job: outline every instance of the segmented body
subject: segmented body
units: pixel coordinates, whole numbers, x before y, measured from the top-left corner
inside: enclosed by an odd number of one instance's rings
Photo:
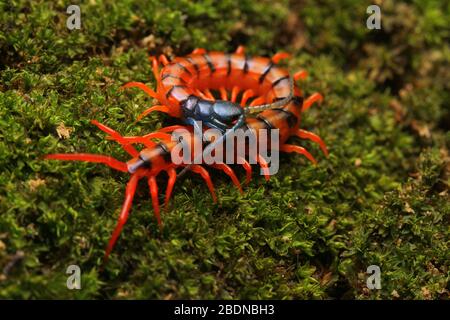
[[[271,58],[261,57],[251,57],[245,54],[241,46],[235,53],[207,52],[201,49],[197,49],[191,54],[184,57],[177,57],[170,61],[163,54],[158,59],[165,65],[160,71],[157,58],[151,57],[153,72],[157,82],[156,92],[141,82],[131,82],[123,86],[124,88],[137,87],[143,90],[152,97],[157,99],[161,104],[147,109],[142,116],[154,111],[162,111],[174,117],[183,118],[183,109],[187,100],[191,97],[196,97],[200,103],[207,101],[218,100],[212,95],[211,90],[219,91],[221,100],[235,102],[242,91],[241,107],[248,105],[250,112],[257,112],[269,108],[281,107],[286,104],[293,94],[293,81],[305,76],[303,71],[296,73],[291,77],[287,70],[277,65],[280,60],[287,57],[287,53],[278,53]],[[228,91],[232,93],[228,98]]]
[[[161,72],[163,80],[158,83],[158,91],[162,100],[175,110],[181,106],[182,100],[193,93],[187,90],[193,90],[200,96],[210,95],[210,89],[219,88],[222,92],[222,99],[227,100],[226,89],[232,89],[231,99],[236,101],[237,96],[234,84],[239,80],[238,70],[245,71],[246,77],[242,77],[246,90],[254,90],[260,95],[255,99],[256,103],[268,103],[282,99],[288,92],[285,85],[280,85],[285,81],[286,73],[282,70],[274,67],[268,59],[259,58],[249,59],[241,54],[224,55],[211,53],[206,57],[202,55],[192,55],[187,60],[191,65],[178,66],[184,61],[175,60]],[[177,177],[176,168],[187,166],[183,164],[177,165],[171,161],[171,152],[179,142],[174,141],[169,133],[184,126],[167,127],[144,136],[132,137],[124,137],[112,129],[95,121],[91,121],[100,129],[108,134],[111,139],[117,141],[132,158],[125,163],[108,156],[91,154],[48,154],[45,159],[81,161],[102,163],[117,170],[130,173],[130,179],[126,187],[125,198],[117,225],[112,235],[105,253],[105,260],[109,256],[127,220],[138,181],[145,177],[148,181],[155,215],[159,224],[161,224],[156,177],[161,171],[166,171],[169,177],[165,200],[167,206]],[[314,141],[319,144],[325,154],[328,154],[325,144],[317,135],[299,128],[301,120],[301,113],[307,110],[313,103],[323,98],[317,92],[304,100],[299,88],[295,87],[289,101],[282,106],[266,110],[255,117],[246,117],[243,130],[253,130],[256,138],[260,129],[268,130],[279,129],[280,152],[296,152],[307,157],[310,161],[315,162],[313,156],[303,147],[287,144],[287,140],[293,136]],[[215,201],[216,197],[210,175],[202,165],[194,164],[190,169],[195,173],[200,174],[205,181]],[[235,185],[242,191],[240,182],[230,167],[223,163],[215,163],[210,166],[223,171],[230,177]],[[245,158],[242,164],[247,173],[247,183],[251,179],[252,168]],[[188,81],[188,75],[192,85],[191,89],[178,87],[180,82],[172,81]],[[191,133],[189,137],[192,148],[196,141],[203,138]],[[256,160],[261,167],[267,168],[264,158],[258,155]],[[143,144],[144,148],[139,152],[132,144]],[[249,98],[244,93],[241,97],[241,105],[246,105],[242,101]],[[199,68],[201,58],[207,67]],[[174,71],[180,72],[178,79],[173,75]],[[198,72],[198,77],[194,77],[194,72]],[[171,82],[163,81],[171,77]],[[211,82],[204,80],[208,76]],[[266,180],[270,175],[266,174]]]

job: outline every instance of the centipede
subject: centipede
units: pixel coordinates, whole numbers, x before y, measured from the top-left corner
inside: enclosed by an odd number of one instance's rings
[[[306,77],[306,71],[299,71],[291,77],[288,71],[275,65],[280,60],[288,55],[283,53],[277,54],[271,58],[257,57],[249,57],[243,53],[244,48],[240,47],[232,54],[213,52],[208,53],[202,49],[197,49],[190,55],[170,61],[164,56],[150,58],[157,83],[157,91],[153,90],[143,83],[133,82],[126,84],[123,88],[138,87],[162,104],[145,109],[138,120],[154,111],[160,111],[182,120],[182,124],[166,127],[142,136],[123,136],[113,129],[95,120],[90,122],[106,134],[108,139],[117,142],[131,158],[125,162],[106,155],[83,153],[63,154],[59,153],[44,155],[45,160],[77,161],[99,163],[130,175],[125,191],[125,197],[116,226],[112,233],[104,254],[104,262],[107,261],[129,217],[133,200],[139,180],[146,179],[148,184],[155,218],[161,229],[162,223],[159,200],[159,191],[156,178],[161,172],[167,172],[168,178],[163,205],[167,208],[175,184],[179,176],[178,169],[190,171],[201,176],[210,192],[214,203],[218,200],[210,174],[205,167],[210,167],[222,171],[228,176],[239,191],[243,192],[242,186],[232,167],[222,162],[209,164],[183,163],[175,164],[170,155],[181,141],[174,140],[171,133],[181,128],[189,132],[184,141],[191,149],[196,143],[207,144],[202,136],[194,134],[193,128],[198,121],[205,121],[208,128],[215,128],[222,132],[238,129],[252,132],[257,139],[259,130],[279,130],[279,152],[302,154],[312,163],[317,163],[313,155],[302,146],[289,144],[288,140],[292,137],[309,140],[317,144],[325,155],[329,156],[327,146],[319,136],[301,128],[301,115],[314,104],[322,101],[323,97],[317,92],[306,98],[294,81]],[[252,178],[252,166],[246,158],[238,162],[246,172],[245,184],[248,184]],[[267,181],[270,177],[267,163],[262,155],[256,155],[255,163],[262,168]],[[220,101],[214,97],[212,90],[217,90],[220,95]],[[229,109],[238,108],[242,111],[227,113]],[[216,146],[221,142],[215,141],[206,147]],[[165,66],[159,71],[159,62]],[[142,145],[141,151],[137,149],[136,145]],[[190,154],[195,157],[194,150],[190,150]]]

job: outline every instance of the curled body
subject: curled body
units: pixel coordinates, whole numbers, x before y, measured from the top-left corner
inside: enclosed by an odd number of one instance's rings
[[[92,121],[98,128],[108,134],[109,138],[121,144],[123,148],[132,158],[125,163],[108,156],[91,154],[51,154],[44,157],[47,159],[81,161],[102,163],[114,169],[131,174],[126,189],[125,198],[117,225],[108,244],[105,254],[105,260],[109,256],[128,218],[138,181],[142,178],[147,178],[155,216],[161,227],[160,209],[158,197],[158,188],[155,177],[163,171],[167,172],[169,178],[165,198],[165,203],[167,207],[177,176],[176,168],[187,166],[183,163],[176,165],[171,158],[171,152],[180,142],[174,140],[170,133],[177,129],[184,128],[192,129],[193,128],[178,125],[164,128],[144,136],[126,137],[121,135],[112,129],[96,121]],[[315,102],[321,99],[320,94],[314,94],[303,100],[299,89],[295,88],[295,95],[284,107],[266,110],[254,117],[247,117],[243,129],[252,130],[256,133],[260,130],[265,129],[270,130],[279,129],[280,152],[292,152],[304,155],[312,162],[316,162],[312,155],[305,149],[299,146],[288,144],[287,140],[292,136],[296,136],[302,139],[308,139],[318,144],[326,155],[328,154],[327,148],[321,138],[310,132],[300,129],[301,117],[302,112],[306,110]],[[216,200],[214,187],[208,172],[202,165],[192,164],[191,171],[202,176],[207,185],[215,202]],[[232,168],[224,163],[214,163],[207,166],[221,170],[230,177],[236,187],[242,192],[242,187]],[[242,165],[246,172],[246,182],[250,181],[253,169],[246,159],[242,159]],[[192,149],[197,139],[203,138],[192,133],[189,137]],[[267,164],[262,157],[258,155],[256,161],[263,169]],[[139,151],[132,145],[141,143],[145,147]],[[270,176],[266,174],[266,180]]]
[[[181,119],[188,125],[193,125],[196,120],[202,121],[206,126],[224,131],[229,128],[236,129],[243,125],[246,113],[259,112],[272,108],[278,108],[285,105],[292,99],[294,92],[294,81],[304,76],[304,71],[297,72],[292,77],[287,70],[276,64],[282,59],[289,56],[285,53],[275,54],[272,58],[260,57],[251,57],[245,54],[243,47],[239,47],[234,53],[212,52],[207,52],[203,49],[197,49],[187,56],[174,58],[171,62],[166,56],[151,57],[153,72],[157,83],[156,92],[141,82],[129,82],[123,88],[137,87],[143,90],[152,97],[158,100],[160,104],[147,109],[140,115],[138,119],[154,111],[160,111]],[[212,92],[216,90],[221,99],[216,99]],[[241,93],[240,103],[235,102]],[[162,69],[158,68],[160,62],[164,65]],[[227,92],[231,92],[230,98]]]

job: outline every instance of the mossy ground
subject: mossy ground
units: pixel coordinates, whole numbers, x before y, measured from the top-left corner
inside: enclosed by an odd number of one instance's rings
[[[65,27],[67,2],[10,0],[0,5],[0,298],[266,298],[449,299],[449,143],[450,60],[449,35],[450,7],[443,1],[382,1],[382,30],[366,29],[366,1],[230,1],[88,1],[81,3],[82,29],[70,31]],[[301,85],[307,95],[317,90],[325,95],[325,103],[306,112],[303,127],[320,135],[330,147],[331,156],[325,159],[316,145],[301,141],[321,162],[315,168],[298,155],[283,155],[279,173],[268,182],[257,175],[241,196],[222,173],[212,173],[220,201],[214,205],[202,180],[190,175],[177,184],[170,209],[163,215],[164,229],[160,232],[154,220],[146,184],[140,185],[130,218],[104,272],[99,271],[104,249],[116,222],[128,176],[100,165],[42,160],[43,155],[53,153],[89,152],[110,155],[125,161],[129,157],[88,122],[95,118],[128,136],[151,132],[173,121],[164,115],[155,113],[135,125],[134,120],[152,101],[137,91],[120,92],[119,86],[134,79],[155,86],[147,60],[148,52],[184,55],[196,47],[232,52],[241,43],[253,55],[269,55],[284,49],[294,56],[286,64],[290,70],[307,69],[311,77]],[[75,263],[82,269],[82,291],[67,290],[65,269]],[[368,290],[365,284],[367,266],[376,264],[382,268],[382,290]],[[167,177],[161,176],[158,181],[162,191]]]

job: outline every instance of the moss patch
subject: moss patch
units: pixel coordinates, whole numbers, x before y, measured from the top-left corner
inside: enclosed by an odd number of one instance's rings
[[[352,0],[290,3],[286,1],[146,1],[128,0],[124,1],[92,1],[81,5],[82,30],[69,31],[66,26],[65,2],[40,2],[31,6],[28,1],[11,1],[0,4],[0,267],[0,298],[250,298],[333,298],[436,299],[449,297],[449,155],[450,91],[449,6],[441,1],[382,1],[382,31],[365,28],[367,3]],[[94,164],[42,161],[42,154],[84,152],[107,154],[126,161],[126,154],[88,122],[94,118],[126,135],[141,135],[157,129],[172,121],[157,112],[134,125],[137,115],[154,102],[138,91],[120,92],[121,84],[133,80],[155,85],[147,60],[148,52],[184,55],[196,47],[232,52],[239,43],[246,46],[250,54],[269,55],[283,49],[294,54],[287,64],[290,70],[307,69],[311,77],[301,85],[307,95],[317,91],[325,95],[325,103],[306,112],[303,127],[320,135],[331,149],[327,160],[313,144],[302,142],[320,161],[315,168],[299,156],[283,155],[279,173],[267,183],[257,175],[241,196],[222,174],[212,173],[220,201],[214,205],[202,180],[190,175],[176,185],[172,206],[163,216],[165,227],[160,233],[154,219],[145,183],[139,188],[129,220],[104,272],[99,271],[104,248],[115,225],[128,176]],[[65,269],[73,263],[82,268],[82,291],[67,291]],[[375,264],[381,267],[382,290],[367,290],[365,268]],[[157,179],[162,191],[166,177]]]

